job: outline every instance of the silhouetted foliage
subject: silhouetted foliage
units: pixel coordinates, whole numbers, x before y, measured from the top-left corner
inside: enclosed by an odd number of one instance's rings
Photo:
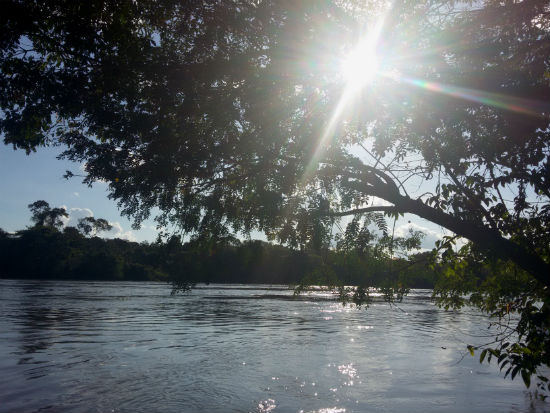
[[[28,151],[52,142],[66,146],[63,158],[86,162],[86,183],[104,179],[124,210],[138,224],[158,206],[160,224],[171,222],[188,232],[218,231],[221,227],[247,232],[254,228],[292,246],[327,244],[334,215],[355,214],[374,196],[385,199],[393,206],[370,208],[393,213],[411,212],[447,228],[500,258],[510,259],[548,287],[548,223],[550,211],[543,203],[532,203],[530,197],[549,200],[548,116],[549,110],[548,60],[549,42],[547,2],[503,3],[491,0],[479,3],[405,1],[392,4],[382,28],[380,52],[384,69],[393,75],[379,77],[374,85],[352,101],[355,114],[331,133],[331,142],[319,143],[344,86],[337,65],[330,64],[350,47],[360,28],[378,18],[380,3],[345,3],[217,2],[70,2],[61,0],[44,2],[3,2],[0,69],[0,103],[3,113],[0,123],[5,142]],[[410,196],[404,184],[410,176],[435,181],[435,189],[417,199]],[[351,145],[370,141],[366,152],[373,155],[372,162],[359,159],[347,151]],[[504,193],[512,192],[514,199],[506,202]]]
[[[78,230],[82,232],[85,236],[96,235],[100,232],[112,230],[112,226],[105,219],[99,218],[97,219],[93,217],[85,217],[80,219],[79,220],[77,226]]]
[[[62,218],[68,218],[68,212],[63,208],[51,208],[47,202],[43,200],[40,200],[28,205],[32,215],[31,219],[35,224],[37,226],[45,226],[60,229],[63,225]]]
[[[423,273],[416,270],[414,278],[408,273],[409,262],[404,258],[397,258],[392,255],[397,248],[390,249],[386,235],[373,233],[370,240],[362,244],[361,248],[375,251],[372,255],[358,254],[359,249],[327,250],[323,252],[311,250],[297,250],[261,241],[242,241],[229,236],[212,237],[202,234],[183,244],[178,236],[173,236],[164,242],[160,240],[152,244],[131,242],[119,239],[104,239],[93,236],[88,231],[68,226],[62,230],[54,226],[37,225],[11,234],[0,230],[0,276],[14,278],[95,280],[170,281],[176,290],[186,290],[198,283],[245,283],[302,285],[314,279],[319,272],[329,269],[341,285],[382,286],[390,279],[411,281],[406,285],[432,287],[434,278],[429,272],[428,265],[424,262]],[[394,245],[402,245],[414,238],[417,242],[412,248],[418,248],[419,233],[405,238],[395,237]],[[91,225],[98,222],[105,228],[106,219],[81,220],[79,224]],[[28,206],[33,211],[39,206],[44,210],[50,210],[45,201],[39,201]]]
[[[28,152],[50,143],[64,145],[63,158],[86,163],[84,182],[106,181],[111,195],[138,226],[156,206],[160,225],[173,223],[187,233],[222,235],[237,232],[264,231],[270,238],[311,253],[327,254],[333,224],[338,217],[376,211],[394,215],[411,212],[472,241],[483,261],[494,268],[513,264],[535,281],[513,297],[500,290],[511,303],[525,295],[548,297],[550,284],[550,68],[550,22],[547,1],[434,1],[366,2],[196,1],[47,2],[14,0],[2,3],[0,46],[0,128],[5,142]],[[380,70],[385,74],[364,89],[346,84],[334,63],[352,47],[358,33],[383,19],[379,40]],[[538,319],[538,339],[550,347],[547,316]],[[546,314],[544,307],[509,307],[520,312]],[[454,238],[439,244],[451,258]],[[351,90],[360,89],[348,103],[350,111],[341,110]],[[453,304],[456,296],[441,294],[442,303]],[[419,182],[430,182],[426,191],[415,192]],[[485,287],[483,274],[478,275],[475,288]],[[388,205],[372,204],[373,197],[384,199]],[[365,151],[361,158],[352,150],[359,146]]]

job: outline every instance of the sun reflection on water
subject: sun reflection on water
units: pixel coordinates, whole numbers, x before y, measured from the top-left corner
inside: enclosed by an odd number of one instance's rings
[[[268,399],[263,401],[262,401],[258,404],[258,408],[260,412],[268,412],[276,408],[275,400],[273,399]]]
[[[349,377],[348,381],[343,384],[346,386],[353,386],[354,384],[354,380],[357,376],[357,370],[354,366],[353,368],[353,363],[349,363],[349,364],[338,365],[338,370],[341,374]]]

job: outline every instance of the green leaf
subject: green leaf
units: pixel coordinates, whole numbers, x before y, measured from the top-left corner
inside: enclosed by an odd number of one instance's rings
[[[530,386],[530,377],[531,375],[527,370],[523,369],[521,371],[521,375],[524,382],[527,388],[531,387]]]
[[[487,353],[487,349],[485,349],[481,352],[479,362],[481,363],[483,362],[485,358]]]
[[[511,365],[507,370],[504,376],[505,379],[509,374],[512,369]]]
[[[467,348],[469,352],[472,357],[474,356],[474,350],[475,348],[473,346],[469,345],[468,344]]]

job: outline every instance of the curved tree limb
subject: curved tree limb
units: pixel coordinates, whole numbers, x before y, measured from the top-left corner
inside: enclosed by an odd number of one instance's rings
[[[369,206],[371,207],[359,208],[345,211],[335,212],[329,212],[328,214],[329,216],[338,217],[351,215],[355,215],[363,213],[374,212],[397,213],[402,212],[394,206]]]
[[[342,184],[369,195],[376,196],[393,204],[393,210],[403,213],[411,213],[443,227],[471,241],[486,251],[503,259],[510,259],[534,277],[543,285],[550,289],[550,265],[537,255],[501,235],[497,230],[472,222],[464,220],[448,214],[440,210],[427,205],[419,199],[414,199],[400,194],[398,188],[387,175],[380,171],[375,172],[367,168],[368,173],[362,175],[363,181],[357,176],[353,176],[354,180],[345,179]],[[352,211],[348,211],[337,216],[348,215]],[[367,212],[362,209],[358,209],[355,213]],[[375,207],[380,211],[383,207]]]

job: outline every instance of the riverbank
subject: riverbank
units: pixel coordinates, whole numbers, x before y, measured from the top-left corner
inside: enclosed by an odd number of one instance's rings
[[[74,228],[68,226],[62,230],[52,227],[36,226],[10,234],[0,231],[0,278],[117,281],[168,281],[182,284],[209,283],[301,284],[306,278],[309,284],[331,284],[379,286],[389,283],[399,283],[414,288],[433,288],[437,273],[428,266],[429,253],[414,254],[407,258],[397,258],[376,252],[374,245],[371,250],[298,250],[261,241],[241,241],[234,239],[230,242],[205,243],[197,240],[184,243],[174,237],[165,242],[150,243],[139,243],[118,239],[109,239],[85,236]]]

